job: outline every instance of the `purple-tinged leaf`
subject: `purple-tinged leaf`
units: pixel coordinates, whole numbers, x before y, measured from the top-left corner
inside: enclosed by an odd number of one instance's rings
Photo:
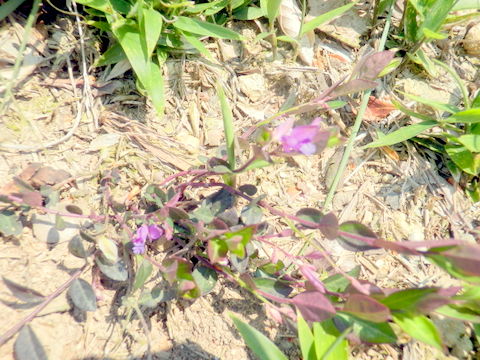
[[[357,72],[356,77],[360,79],[371,80],[375,80],[385,67],[393,60],[394,56],[394,52],[386,50],[387,51],[378,52],[371,55],[368,55],[363,59],[358,64],[353,71],[354,75]]]
[[[267,293],[274,296],[278,297],[282,297],[286,298],[291,293],[293,289],[289,286],[287,282],[282,281],[270,278],[253,278],[253,282],[255,285],[256,289],[260,290],[264,293]]]
[[[359,294],[381,296],[385,296],[385,291],[376,285],[365,280],[361,280],[351,277],[349,277],[350,284],[346,291],[351,294]]]
[[[346,249],[352,251],[365,251],[378,248],[372,245],[377,238],[377,235],[371,230],[366,226],[358,222],[354,221],[348,221],[343,223],[339,227],[340,233],[339,240],[340,244]],[[359,239],[360,236],[366,238],[365,241]]]
[[[328,291],[333,292],[344,292],[350,284],[350,281],[344,275],[340,274],[335,274],[322,281]],[[359,276],[361,267],[358,266],[353,269],[346,274],[356,279]]]
[[[225,241],[217,238],[213,238],[215,239],[210,239],[208,242],[207,251],[208,257],[213,264],[221,262],[225,260],[228,252],[228,247]]]
[[[322,282],[318,279],[317,274],[314,267],[311,265],[305,264],[301,264],[299,268],[299,270],[304,276],[316,291],[318,291],[324,294],[326,293],[326,289]]]
[[[168,216],[174,220],[175,221],[181,220],[184,219],[188,219],[189,217],[188,213],[183,210],[179,208],[173,207],[167,207],[168,209]]]
[[[409,289],[396,291],[380,301],[384,305],[393,310],[398,310],[412,312],[424,313],[426,314],[442,306],[454,301],[448,297],[448,294],[454,294],[451,289],[443,294],[439,293],[441,289],[435,288],[418,288],[416,289]]]
[[[20,196],[23,200],[25,204],[32,206],[41,206],[43,202],[43,199],[41,194],[37,191],[21,191]]]
[[[314,251],[312,252],[305,255],[304,254],[304,258],[314,260],[320,260],[325,258],[325,256],[323,252],[318,251]]]
[[[339,226],[337,217],[332,213],[334,212],[330,212],[325,215],[319,220],[320,230],[325,237],[330,240],[337,239]]]
[[[336,216],[331,212],[325,215],[322,214],[319,210],[312,208],[304,208],[299,210],[296,214],[297,217],[303,220],[313,223],[311,227],[307,224],[301,224],[308,228],[320,229],[322,233],[326,238],[331,240],[335,239],[338,235],[338,221]]]
[[[351,294],[348,298],[344,306],[343,311],[347,312],[359,318],[373,322],[379,323],[387,321],[391,315],[389,310],[387,307],[376,300],[368,296],[361,294]]]
[[[362,341],[369,343],[396,343],[397,338],[391,326],[387,323],[376,323],[361,319],[349,314],[339,312],[333,320],[337,328],[342,331],[350,326],[353,326],[353,331],[358,337]]]
[[[47,360],[48,358],[44,349],[38,338],[29,325],[25,325],[21,330],[16,340],[14,345],[15,355],[15,359],[20,360]]]
[[[464,273],[469,276],[480,276],[480,246],[477,245],[463,244],[441,253],[445,258],[450,259],[454,266]]]
[[[338,97],[357,92],[365,91],[377,87],[377,82],[369,80],[359,79],[355,79],[341,85],[332,92],[332,97]]]
[[[318,321],[322,321],[326,320],[335,316],[336,310],[330,302],[321,292],[315,291],[309,291],[298,294],[291,301],[300,311],[305,320],[314,322]]]

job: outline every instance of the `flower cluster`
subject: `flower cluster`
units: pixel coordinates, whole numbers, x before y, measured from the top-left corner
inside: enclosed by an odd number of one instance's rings
[[[133,246],[133,254],[143,254],[145,251],[146,243],[147,239],[150,243],[151,242],[160,238],[165,233],[162,227],[155,225],[148,225],[144,224],[138,228],[133,239],[132,238]]]
[[[284,153],[293,153],[291,152],[301,153],[305,155],[311,155],[323,149],[327,144],[330,133],[324,130],[320,127],[322,118],[315,118],[310,125],[306,125],[293,127],[294,122],[294,118],[286,118],[288,119],[274,130],[273,137],[282,144]]]

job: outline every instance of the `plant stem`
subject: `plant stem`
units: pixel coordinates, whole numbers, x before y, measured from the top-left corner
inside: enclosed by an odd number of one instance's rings
[[[86,265],[75,272],[70,278],[43,301],[34,311],[24,318],[18,322],[1,336],[0,337],[0,345],[2,345],[8,341],[10,337],[16,333],[25,325],[34,319],[38,313],[44,309],[50,302],[58,296],[75,280],[84,272],[88,265]]]
[[[330,208],[333,198],[344,172],[354,144],[357,135],[362,122],[363,117],[372,91],[368,90],[363,95],[361,104],[356,117],[355,122],[350,135],[344,152],[336,174],[328,193],[323,207],[326,209]],[[390,7],[386,20],[386,22],[380,42],[378,51],[383,51],[391,23],[392,12]]]

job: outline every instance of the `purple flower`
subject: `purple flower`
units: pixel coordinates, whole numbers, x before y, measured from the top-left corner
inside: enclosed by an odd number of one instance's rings
[[[144,224],[138,228],[134,237],[132,240],[133,244],[133,250],[134,254],[143,254],[145,251],[145,245],[147,240],[151,242],[160,238],[164,233],[163,228],[156,225],[148,225]]]
[[[310,125],[306,125],[293,127],[294,119],[292,118],[288,118],[285,122],[276,128],[273,134],[274,138],[281,142],[284,152],[289,153],[294,152],[301,153],[305,155],[311,155],[317,152],[319,148],[323,149],[327,142],[329,135],[329,131],[323,131],[320,126],[321,118],[315,118]]]

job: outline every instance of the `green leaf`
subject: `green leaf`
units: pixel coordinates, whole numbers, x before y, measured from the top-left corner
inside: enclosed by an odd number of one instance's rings
[[[435,264],[443,269],[451,275],[459,279],[472,283],[476,284],[480,284],[480,276],[472,276],[464,272],[456,266],[451,259],[449,259],[442,255],[432,254],[428,254],[425,256]]]
[[[424,28],[420,30],[422,30],[424,35],[427,39],[431,39],[440,40],[444,39],[448,37],[448,35],[443,33],[439,33],[434,31],[432,31],[427,28]]]
[[[457,306],[449,304],[436,309],[435,312],[436,313],[452,318],[473,323],[480,323],[480,315],[472,310],[465,308],[461,306]]]
[[[472,175],[477,175],[480,170],[480,158],[479,154],[472,154],[464,145],[447,144],[445,146],[445,150],[455,164],[461,169],[465,172]]]
[[[144,259],[140,256],[136,256],[138,257],[136,258],[143,259],[141,263],[136,272],[135,276],[135,280],[133,286],[133,291],[139,289],[144,285],[146,281],[150,276],[153,270],[153,267],[151,263],[146,259]]]
[[[159,116],[163,116],[164,106],[164,96],[163,77],[162,72],[158,64],[153,62],[148,55],[144,46],[142,46],[142,39],[138,29],[128,24],[123,20],[117,20],[112,26],[112,31],[117,38],[129,61],[142,87],[148,94]]]
[[[351,282],[341,274],[335,274],[323,280],[322,281],[328,291],[335,292],[344,292]],[[346,274],[356,278],[360,275],[360,266],[357,266]]]
[[[393,319],[396,324],[400,326],[400,328],[412,337],[417,340],[421,341],[425,343],[433,346],[440,350],[443,350],[443,347],[440,335],[437,329],[434,324],[430,319],[423,315],[417,315],[410,313],[397,313],[393,315]]]
[[[197,266],[192,273],[193,278],[195,282],[201,291],[201,295],[205,295],[209,293],[214,287],[218,279],[218,275],[216,271],[208,267],[204,266]]]
[[[246,323],[234,316],[235,315],[230,314],[230,316],[238,330],[239,331],[248,347],[251,349],[260,360],[288,360],[288,359],[273,342],[264,335],[250,325]]]
[[[311,31],[325,23],[326,23],[332,20],[336,17],[342,14],[348,10],[357,3],[355,1],[345,5],[318,16],[303,25],[302,30],[300,35],[302,36],[306,33]]]
[[[342,310],[354,315],[359,318],[373,322],[378,323],[384,322],[388,320],[390,316],[390,310],[383,304],[374,299],[373,298],[363,294],[351,294],[347,299]]]
[[[162,27],[163,19],[161,14],[157,11],[151,8],[142,8],[143,15],[140,22],[140,24],[144,37],[141,39],[144,40],[147,50],[147,56],[149,59],[152,55],[157,45],[157,43],[162,31]]]
[[[480,123],[480,108],[471,108],[473,109],[464,110],[456,113],[445,119],[442,119],[441,122],[452,123],[470,123],[468,124]]]
[[[339,230],[343,232],[355,235],[376,239],[377,235],[371,230],[366,226],[358,222],[354,221],[348,221],[343,223],[339,226]],[[349,236],[346,234],[342,234],[338,239],[341,245],[348,250],[353,251],[364,251],[376,248],[369,245],[363,241],[359,240],[354,237]]]
[[[205,46],[202,42],[202,41],[190,33],[186,31],[182,31],[182,34],[187,42],[193,46],[197,51],[208,59],[213,62],[215,62],[215,61],[212,55]]]
[[[425,10],[422,15],[426,18],[421,25],[417,34],[416,35],[416,41],[420,40],[425,33],[425,31],[433,33],[440,29],[446,18],[448,14],[451,10],[455,1],[456,0],[439,0],[435,1],[430,1],[425,3],[429,4],[425,7]]]
[[[226,140],[227,158],[230,169],[234,169],[236,165],[235,150],[235,133],[233,121],[233,116],[232,112],[231,107],[227,99],[223,86],[219,81],[216,85],[216,90],[219,100],[221,108],[225,138]]]
[[[4,19],[18,8],[25,0],[9,0],[5,2],[0,6],[0,22]]]
[[[243,7],[233,13],[233,18],[239,20],[244,20],[242,21],[249,20],[253,20],[259,18],[263,16],[263,11],[261,8],[255,7]]]
[[[94,66],[98,67],[100,66],[104,66],[108,65],[115,64],[123,60],[127,59],[126,55],[121,46],[119,43],[116,43],[113,45],[106,51],[101,55],[95,63]]]
[[[428,120],[415,124],[403,127],[368,144],[363,148],[368,148],[388,146],[402,142],[408,140],[429,129],[439,124],[434,120]]]
[[[457,138],[458,141],[463,145],[470,151],[474,153],[480,153],[480,135],[476,134],[466,134],[468,135],[463,135]]]
[[[0,213],[0,232],[5,236],[13,236],[21,234],[23,228],[22,223],[18,220],[18,216],[13,212],[9,210],[2,210]]]
[[[319,358],[315,353],[314,337],[310,328],[306,321],[303,318],[300,312],[297,309],[297,321],[298,337],[303,360],[315,360]]]
[[[401,92],[399,93],[401,93],[410,99],[431,107],[431,108],[446,112],[453,113],[451,114],[459,112],[459,109],[455,106],[449,104],[441,103],[437,102],[433,100],[427,99],[414,95]]]
[[[97,256],[95,260],[96,263],[101,272],[110,279],[116,281],[120,281],[122,282],[128,280],[128,270],[125,263],[122,259],[117,262],[113,264],[110,263],[101,256]]]
[[[99,10],[104,13],[112,15],[116,12],[123,14],[127,14],[130,12],[131,6],[129,3],[123,0],[110,0],[112,1],[104,0],[78,0],[77,3]]]
[[[286,298],[291,293],[293,289],[284,282],[276,279],[264,277],[258,278],[253,278],[253,281],[258,289],[266,293],[282,298]]]
[[[118,251],[117,244],[112,240],[103,235],[96,238],[96,241],[99,248],[107,260],[113,263],[117,261],[118,259]]]
[[[436,293],[437,290],[433,288],[418,288],[412,289],[401,290],[394,293],[379,301],[385,305],[392,310],[396,310],[413,311],[421,300],[426,298],[430,294]]]
[[[48,358],[46,353],[43,347],[38,338],[29,325],[24,325],[21,329],[17,338],[14,345],[15,355],[15,360],[47,360]]]
[[[313,325],[314,343],[315,347],[316,359],[329,360],[348,360],[348,342],[344,339],[335,344],[340,335],[340,333],[335,326],[332,320],[329,319],[321,322],[314,322]],[[328,353],[329,352],[328,356],[324,356]],[[333,349],[330,347],[335,346]]]
[[[387,323],[376,323],[361,319],[355,317],[344,313],[338,312],[336,317],[333,319],[336,326],[342,329],[346,328],[349,326],[353,325],[353,331],[363,341],[371,343],[396,343],[397,338],[391,326]]]
[[[282,0],[260,0],[260,6],[263,12],[264,16],[268,18],[270,25],[274,22],[278,15],[280,6]]]
[[[185,31],[196,34],[217,38],[237,40],[243,40],[243,36],[233,31],[222,26],[202,21],[195,18],[190,18],[182,16],[179,16],[173,24],[173,26],[180,30]]]
[[[75,306],[84,311],[95,311],[97,307],[96,304],[96,297],[91,285],[82,279],[75,279],[69,287],[68,294]]]

